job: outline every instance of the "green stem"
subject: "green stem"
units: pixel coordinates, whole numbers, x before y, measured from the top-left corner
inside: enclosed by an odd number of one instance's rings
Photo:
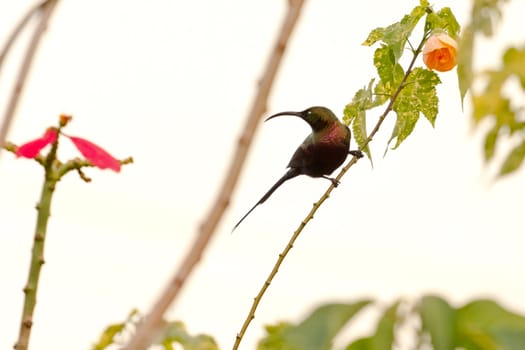
[[[50,176],[49,168],[46,168],[46,177],[43,186],[40,200],[36,208],[38,212],[36,227],[33,244],[31,261],[27,283],[23,290],[25,295],[23,311],[18,340],[14,347],[17,350],[24,350],[28,349],[29,339],[33,323],[33,315],[36,304],[37,289],[42,266],[45,262],[44,257],[44,247],[48,221],[50,214],[50,209],[52,197],[57,180]]]
[[[18,339],[14,347],[15,350],[27,350],[29,345],[29,340],[33,323],[33,316],[36,305],[37,298],[36,297],[41,269],[44,263],[44,248],[48,222],[50,215],[51,202],[56,184],[60,178],[55,169],[61,164],[56,158],[59,140],[57,138],[48,154],[42,162],[45,172],[45,178],[39,203],[36,207],[38,213],[32,251],[29,273],[26,285],[23,290],[25,295],[24,300],[24,304]],[[60,135],[61,125],[57,130],[57,134]]]

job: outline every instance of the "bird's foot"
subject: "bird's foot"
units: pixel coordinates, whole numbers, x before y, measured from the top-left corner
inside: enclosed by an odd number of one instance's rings
[[[337,187],[340,183],[337,179],[328,177],[329,176],[324,176],[322,177],[331,181],[334,187]]]
[[[358,159],[362,158],[364,155],[362,151],[358,150],[351,150],[350,149],[349,154],[357,158]]]

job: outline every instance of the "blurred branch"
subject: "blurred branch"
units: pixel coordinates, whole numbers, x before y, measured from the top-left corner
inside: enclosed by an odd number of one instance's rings
[[[39,21],[35,28],[33,35],[28,45],[25,55],[23,59],[6,108],[0,128],[0,154],[4,144],[18,104],[22,91],[36,51],[47,26],[54,9],[59,0],[45,0],[30,9],[13,30],[0,54],[0,71],[4,61],[12,46],[32,17],[39,16]]]
[[[297,239],[308,223],[313,219],[314,215],[321,206],[329,197],[335,186],[332,184],[314,205],[308,214],[301,222],[284,249],[279,255],[274,266],[257,295],[254,299],[251,307],[239,333],[238,333],[232,350],[238,349],[241,341],[250,323],[255,317],[255,312],[266,291],[270,285],[273,279],[276,275],[281,265]],[[425,40],[422,40],[418,48],[413,51],[413,57],[405,74],[398,87],[392,95],[388,104],[364,143],[360,148],[360,151],[363,151],[376,135],[387,116],[391,112],[395,102],[400,93],[406,85],[407,78],[411,72],[416,60],[422,49]],[[336,178],[338,182],[355,163],[361,158],[354,156],[341,170]]]
[[[300,14],[304,0],[289,1],[289,7],[278,38],[259,84],[259,88],[251,109],[249,113],[228,171],[216,200],[201,226],[193,244],[179,268],[174,275],[166,288],[150,311],[138,327],[136,332],[128,344],[127,350],[134,350],[145,349],[151,342],[155,334],[162,325],[162,318],[166,310],[177,296],[194,268],[201,258],[224,212],[229,205],[231,196],[236,185],[259,122],[266,109],[268,97],[289,39]]]

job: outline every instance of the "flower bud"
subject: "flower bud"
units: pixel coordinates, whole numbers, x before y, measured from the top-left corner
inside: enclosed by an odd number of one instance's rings
[[[423,48],[423,61],[428,68],[442,72],[448,71],[456,66],[457,50],[457,45],[456,41],[445,33],[438,33],[429,37]]]

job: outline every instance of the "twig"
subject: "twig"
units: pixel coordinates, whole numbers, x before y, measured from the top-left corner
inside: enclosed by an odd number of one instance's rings
[[[40,15],[40,21],[36,27],[22,62],[10,97],[4,115],[0,129],[0,155],[4,144],[11,124],[29,71],[35,54],[43,34],[47,27],[49,20],[59,0],[45,0],[38,5],[30,9],[15,28],[8,40],[0,56],[0,67],[8,52],[12,44],[33,15]]]
[[[247,316],[237,336],[232,350],[238,349],[241,341],[250,323],[255,317],[255,312],[261,300],[277,273],[281,265],[305,226],[313,219],[314,215],[321,206],[329,197],[334,188],[334,184],[330,186],[316,203],[315,203],[310,211],[300,224],[290,239],[284,250],[280,253],[274,266],[254,300]],[[405,74],[398,87],[390,99],[389,103],[379,118],[375,126],[372,130],[364,143],[360,148],[362,152],[379,130],[386,117],[392,109],[396,99],[399,94],[406,85],[406,81],[424,44],[424,40],[422,40],[418,48],[413,51],[413,57]],[[354,156],[341,170],[335,179],[339,181],[344,175],[359,159]]]
[[[12,46],[21,33],[24,28],[32,17],[39,11],[40,11],[42,7],[45,2],[37,4],[30,9],[18,23],[12,31],[10,35],[9,35],[3,48],[0,52],[0,71],[1,71],[4,60],[7,56]]]
[[[229,204],[232,193],[236,185],[248,151],[251,145],[254,133],[262,116],[266,109],[267,100],[284,52],[301,11],[304,0],[290,1],[288,11],[283,23],[280,33],[260,82],[258,91],[245,124],[243,132],[238,141],[238,145],[223,184],[216,200],[201,226],[193,244],[179,268],[153,307],[138,327],[136,332],[127,346],[126,350],[143,350],[150,344],[153,337],[162,324],[162,318],[166,310],[177,296],[196,265],[200,260],[225,210]]]

